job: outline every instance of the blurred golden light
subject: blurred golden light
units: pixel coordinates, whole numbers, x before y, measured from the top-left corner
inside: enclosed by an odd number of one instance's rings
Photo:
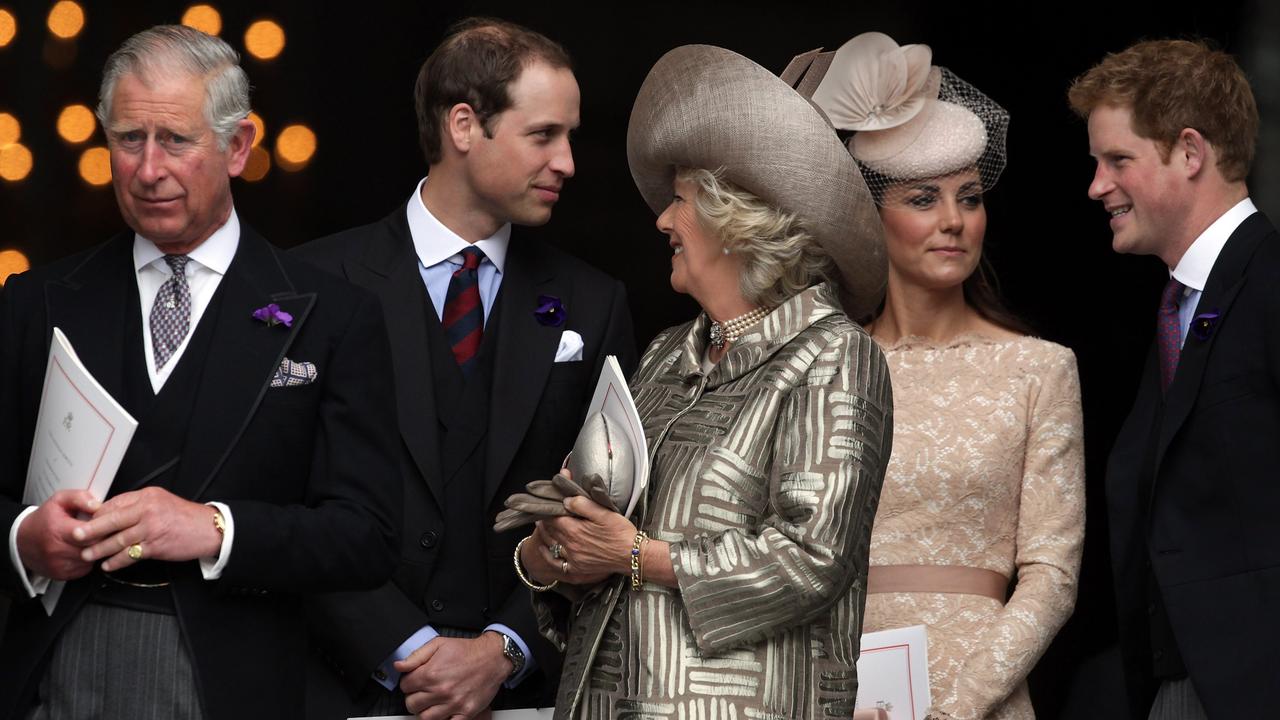
[[[260,116],[255,112],[250,112],[248,118],[254,125],[256,130],[254,139],[252,143],[253,148],[259,146],[265,138],[266,131],[264,122]]]
[[[304,125],[291,125],[281,130],[278,135],[275,144],[276,159],[283,170],[292,171],[302,169],[310,161],[316,151],[317,141],[314,132]]]
[[[18,181],[24,179],[31,171],[33,164],[33,157],[29,149],[19,143],[13,143],[0,147],[0,179],[11,181]]]
[[[269,152],[264,148],[257,146],[251,148],[247,162],[245,167],[240,176],[248,182],[257,182],[266,176],[271,166],[271,160]]]
[[[10,275],[21,273],[30,269],[30,264],[28,259],[22,252],[15,250],[0,250],[0,286],[4,285]]]
[[[16,117],[8,113],[0,113],[0,146],[7,145],[18,142],[21,136],[21,127],[19,122]]]
[[[85,20],[84,12],[80,5],[72,0],[61,0],[54,4],[47,18],[48,29],[56,36],[65,39],[73,38],[80,33],[84,26]]]
[[[0,47],[5,47],[12,41],[16,34],[17,30],[17,25],[15,16],[8,10],[0,8]]]
[[[57,131],[62,138],[72,143],[79,143],[85,141],[92,135],[95,128],[95,118],[93,112],[85,105],[77,104],[68,106],[62,110],[57,120]]]
[[[266,20],[260,20],[251,24],[245,34],[245,42],[246,48],[250,54],[262,60],[269,60],[275,58],[283,51],[285,44],[285,34],[281,26],[274,21]]]
[[[219,12],[212,6],[205,4],[197,4],[189,7],[182,16],[181,24],[201,31],[209,35],[215,36],[220,33],[222,26],[222,20]]]
[[[81,155],[78,165],[78,170],[81,178],[91,185],[96,186],[103,186],[111,183],[110,154],[106,147],[92,147],[85,150]]]

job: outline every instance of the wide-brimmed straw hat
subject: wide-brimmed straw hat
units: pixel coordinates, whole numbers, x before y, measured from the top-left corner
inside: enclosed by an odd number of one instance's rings
[[[632,110],[627,139],[628,160],[635,183],[654,213],[660,213],[671,203],[676,167],[721,170],[724,178],[786,212],[792,213],[833,259],[841,275],[841,301],[847,314],[856,318],[872,313],[883,297],[888,272],[882,226],[874,203],[856,164],[820,110],[781,79],[738,53],[714,46],[688,44],[668,52],[656,63],[643,83]]]

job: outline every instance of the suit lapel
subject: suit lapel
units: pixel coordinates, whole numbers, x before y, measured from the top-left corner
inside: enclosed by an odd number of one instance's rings
[[[572,312],[569,288],[556,285],[553,271],[537,252],[534,243],[516,241],[511,243],[502,286],[504,297],[503,315],[498,332],[490,408],[490,420],[485,469],[485,502],[487,506],[498,489],[535,413],[549,376],[563,328],[541,325],[533,314],[540,293],[562,297],[568,313]]]
[[[175,490],[180,495],[193,499],[201,496],[252,417],[285,353],[306,321],[315,300],[315,293],[297,293],[280,264],[274,248],[243,224],[236,254],[218,289],[222,296],[220,310],[216,316],[201,319],[216,323],[209,353],[206,357]],[[252,317],[252,311],[273,302],[294,318],[290,328],[281,324],[270,326]]]
[[[1196,309],[1196,315],[1215,311],[1220,317],[1209,336],[1202,340],[1189,331],[1180,354],[1177,371],[1165,397],[1165,407],[1156,454],[1155,470],[1157,479],[1160,463],[1172,440],[1190,413],[1198,395],[1204,371],[1222,325],[1230,321],[1230,308],[1245,282],[1245,270],[1260,241],[1270,230],[1270,225],[1261,213],[1255,213],[1237,228],[1224,246],[1213,266]]]
[[[402,206],[385,219],[381,226],[383,232],[371,242],[365,255],[358,261],[349,261],[346,269],[349,277],[361,286],[378,288],[388,330],[397,396],[397,407],[400,432],[418,470],[438,502],[443,501],[437,414],[427,336],[427,297],[407,222],[406,209]]]
[[[108,393],[118,400],[123,397],[124,383],[125,333],[120,330],[130,320],[125,313],[138,307],[136,278],[132,262],[132,247],[133,235],[131,231],[119,235],[100,247],[79,266],[61,280],[48,282],[45,289],[51,341],[53,327],[59,327],[67,337],[80,360]]]

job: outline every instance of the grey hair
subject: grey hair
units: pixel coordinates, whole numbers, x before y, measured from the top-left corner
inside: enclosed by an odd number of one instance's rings
[[[760,306],[773,307],[816,283],[837,276],[834,261],[794,215],[775,207],[748,191],[723,178],[723,168],[715,170],[678,168],[677,179],[696,185],[698,191],[693,203],[699,222],[723,243],[725,249],[743,258],[743,268],[739,283],[740,290],[746,299]]]
[[[239,64],[239,56],[225,41],[189,27],[180,25],[160,25],[135,34],[108,58],[104,69],[96,114],[102,126],[108,128],[115,85],[125,74],[145,79],[149,73],[179,72],[204,80],[205,100],[203,109],[206,121],[217,139],[219,149],[226,150],[239,122],[250,113],[248,77]]]

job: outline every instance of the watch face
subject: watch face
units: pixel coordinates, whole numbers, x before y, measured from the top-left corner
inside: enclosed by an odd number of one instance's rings
[[[511,661],[513,668],[511,675],[513,676],[519,673],[523,668],[526,662],[524,654],[517,643],[509,636],[502,634],[503,640],[503,654]]]

